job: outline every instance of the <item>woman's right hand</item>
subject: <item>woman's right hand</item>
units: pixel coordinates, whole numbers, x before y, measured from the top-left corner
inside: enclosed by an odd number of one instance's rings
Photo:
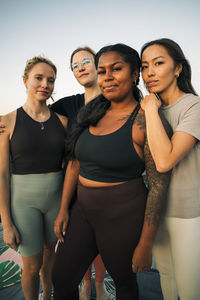
[[[5,125],[3,124],[1,119],[2,119],[0,115],[0,134],[4,132],[5,130]]]
[[[4,241],[9,247],[13,249],[17,249],[20,243],[20,235],[18,231],[14,225],[9,225],[11,226],[5,227],[3,229],[3,237]]]
[[[69,214],[68,210],[67,210],[63,212],[61,211],[59,212],[54,222],[54,231],[56,236],[60,242],[64,242],[64,235],[65,235],[68,222],[69,218]]]

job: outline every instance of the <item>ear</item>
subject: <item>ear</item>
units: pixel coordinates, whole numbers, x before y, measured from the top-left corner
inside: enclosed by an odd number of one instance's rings
[[[180,74],[181,73],[183,68],[182,64],[180,64],[176,66],[175,71],[175,77],[177,77],[178,78]]]
[[[135,85],[139,75],[139,70],[135,70],[133,73],[132,78],[134,86]]]
[[[26,88],[27,88],[26,81],[27,83],[27,80],[24,76],[23,78],[23,82]]]

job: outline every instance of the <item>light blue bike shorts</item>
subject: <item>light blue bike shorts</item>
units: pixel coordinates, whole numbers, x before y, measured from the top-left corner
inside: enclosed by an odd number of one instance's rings
[[[54,233],[54,222],[59,210],[62,192],[63,182],[63,172],[61,171],[55,173],[19,175],[13,174],[11,176],[11,212],[14,223],[20,234],[21,242],[19,248],[20,251],[23,256],[32,256],[42,251],[44,243],[55,242],[57,239]]]

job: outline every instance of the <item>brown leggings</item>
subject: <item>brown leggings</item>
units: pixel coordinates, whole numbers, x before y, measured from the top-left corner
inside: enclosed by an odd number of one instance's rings
[[[147,191],[141,177],[122,184],[100,188],[92,188],[83,186],[79,182],[78,189],[78,198],[72,209],[64,243],[59,245],[57,250],[55,263],[53,271],[53,281],[55,292],[55,300],[79,300],[78,286],[82,279],[86,271],[98,253],[100,253],[106,268],[113,279],[116,287],[116,300],[138,300],[138,288],[136,278],[136,274],[132,272],[132,258],[134,250],[138,243],[143,225],[145,208],[146,204]]]

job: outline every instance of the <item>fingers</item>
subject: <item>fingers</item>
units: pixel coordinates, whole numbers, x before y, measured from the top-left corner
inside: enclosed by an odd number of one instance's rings
[[[146,266],[137,266],[133,264],[132,265],[132,271],[135,273],[141,273],[146,271],[150,269],[152,267],[148,265]]]
[[[16,243],[17,247],[18,247],[21,241],[20,238],[19,234],[17,234],[16,237]]]
[[[18,248],[19,245],[21,241],[20,239],[20,235],[16,228],[13,226],[7,230],[5,228],[4,233],[4,241],[10,248],[14,249]]]
[[[54,224],[54,231],[56,236],[60,242],[64,242],[64,240],[62,232],[60,228],[60,225]]]
[[[6,243],[9,247],[13,249],[17,249],[18,248],[18,244],[16,243],[15,239],[12,239],[12,240]]]
[[[64,237],[66,232],[67,222],[63,222],[63,224],[61,223],[62,224],[55,223],[54,226],[54,231],[56,236],[59,240],[60,242],[64,242]]]

